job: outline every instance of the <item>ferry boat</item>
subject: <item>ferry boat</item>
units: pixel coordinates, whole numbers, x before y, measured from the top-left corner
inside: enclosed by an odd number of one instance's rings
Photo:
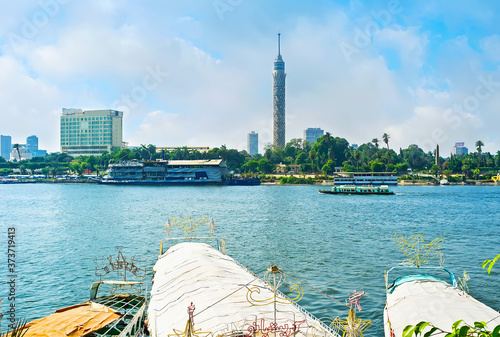
[[[345,185],[340,186],[333,186],[331,190],[319,190],[319,193],[326,194],[338,194],[359,195],[392,195],[395,193],[389,190],[389,187],[384,185],[380,186],[363,186]]]
[[[284,276],[276,266],[271,266],[264,276],[265,282],[227,255],[205,243],[197,242],[183,242],[172,246],[165,253],[160,248],[160,255],[153,269],[155,273],[148,310],[148,327],[151,337],[190,336],[228,337],[232,336],[247,337],[257,336],[338,337],[338,333],[321,321],[313,316],[277,289]],[[295,299],[300,298],[300,290],[296,289],[299,294]]]
[[[220,159],[211,159],[207,160],[167,160],[145,161],[123,161],[109,165],[107,174],[100,182],[101,184],[114,185],[161,185],[184,184],[198,185],[215,184],[223,184],[223,178],[227,173],[227,165]]]
[[[334,180],[334,185],[397,185],[397,173],[393,172],[341,172]]]

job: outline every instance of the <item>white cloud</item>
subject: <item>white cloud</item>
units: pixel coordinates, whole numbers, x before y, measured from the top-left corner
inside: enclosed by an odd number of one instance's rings
[[[379,32],[368,45],[347,62],[339,47],[342,41],[353,39],[353,28],[360,22],[349,16],[349,11],[366,12],[362,19],[370,18],[370,9],[354,0],[347,12],[333,6],[320,15],[311,16],[307,10],[291,18],[273,9],[271,2],[244,2],[221,20],[209,2],[199,6],[183,3],[140,6],[129,1],[109,1],[103,2],[71,3],[20,53],[5,47],[0,58],[0,97],[4,106],[0,133],[14,135],[18,138],[36,134],[50,151],[58,150],[59,111],[62,107],[113,108],[115,101],[123,105],[122,97],[143,86],[150,69],[159,69],[168,74],[131,106],[126,106],[124,136],[132,145],[151,143],[161,146],[206,145],[246,148],[246,134],[253,130],[259,133],[261,151],[265,143],[272,141],[272,70],[276,49],[275,31],[282,31],[282,50],[287,72],[287,140],[302,137],[303,130],[309,127],[320,127],[353,143],[364,143],[387,132],[391,135],[391,146],[401,147],[430,138],[434,128],[442,128],[448,137],[443,146],[447,148],[458,140],[483,138],[488,147],[499,142],[492,120],[498,122],[496,108],[499,103],[496,93],[467,116],[459,128],[443,119],[443,115],[456,104],[473,94],[485,60],[498,61],[499,36],[490,34],[479,42],[484,55],[470,47],[470,37],[453,37],[438,47],[429,42],[438,34],[415,26],[403,26],[399,16]],[[382,56],[390,49],[401,62],[401,69],[394,69],[389,58]],[[10,24],[0,26],[5,31],[16,25]],[[404,18],[412,15],[406,5]],[[36,8],[24,9],[30,14]],[[429,57],[435,58],[430,66]]]
[[[494,35],[488,36],[480,40],[480,44],[481,48],[485,54],[486,57],[492,61],[496,62],[500,62],[500,36],[496,34]]]

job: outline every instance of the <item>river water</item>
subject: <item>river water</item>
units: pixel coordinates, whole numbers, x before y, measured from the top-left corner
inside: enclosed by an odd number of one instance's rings
[[[31,320],[45,316],[59,308],[88,300],[90,284],[96,280],[94,259],[116,254],[119,245],[127,257],[134,256],[144,259],[148,270],[147,281],[151,280],[151,269],[157,258],[161,240],[167,236],[163,225],[171,216],[179,218],[191,215],[196,218],[208,215],[217,223],[216,236],[226,238],[226,252],[256,274],[261,275],[269,265],[275,264],[285,272],[328,294],[342,302],[355,290],[367,292],[360,302],[364,310],[357,317],[373,320],[374,325],[366,331],[365,336],[382,336],[385,295],[384,271],[404,259],[394,240],[394,233],[407,235],[422,234],[427,241],[443,236],[442,250],[446,255],[445,266],[460,277],[465,269],[471,278],[468,284],[472,296],[496,309],[500,309],[500,264],[488,275],[480,265],[500,253],[500,188],[493,186],[394,186],[395,196],[339,196],[318,194],[318,186],[258,186],[154,187],[65,184],[13,184],[0,186],[0,266],[3,279],[0,294],[5,299],[0,311],[5,314],[8,308],[9,276],[7,257],[8,235],[7,228],[15,227],[15,273],[16,317]],[[300,304],[318,317],[346,317],[347,311],[344,307],[304,286],[305,295]],[[2,327],[8,323],[4,317]]]

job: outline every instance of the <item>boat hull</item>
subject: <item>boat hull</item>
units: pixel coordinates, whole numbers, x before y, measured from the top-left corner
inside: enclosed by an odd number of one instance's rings
[[[427,322],[446,331],[450,331],[453,323],[460,320],[469,325],[474,326],[474,322],[481,321],[489,322],[487,326],[491,329],[500,324],[500,318],[495,310],[478,301],[465,292],[443,281],[425,280],[407,282],[398,286],[391,292],[387,292],[387,298],[386,305],[384,309],[384,332],[386,337],[398,336],[402,336],[403,330],[407,325],[415,325],[422,321]],[[424,331],[426,332],[431,328],[428,328]]]
[[[324,194],[332,194],[351,195],[393,195],[394,193],[393,191],[385,192],[347,192],[339,191],[323,190],[319,190],[319,193]]]
[[[277,324],[278,329],[276,335],[284,336],[292,334],[296,337],[337,337],[337,333],[294,303],[286,299],[282,293],[278,292],[279,301],[273,303],[274,293],[262,280],[228,256],[206,244],[190,242],[184,242],[171,247],[160,256],[153,269],[155,273],[148,310],[148,326],[151,336],[166,337],[183,330],[188,319],[187,308],[194,310],[194,329],[204,336],[252,336],[252,330],[257,335],[263,334]]]
[[[114,180],[103,180],[98,182],[99,184],[108,185],[126,185],[149,186],[162,186],[185,185],[194,185],[198,186],[211,185],[221,185],[224,183],[221,181],[199,180],[149,180],[126,181]]]

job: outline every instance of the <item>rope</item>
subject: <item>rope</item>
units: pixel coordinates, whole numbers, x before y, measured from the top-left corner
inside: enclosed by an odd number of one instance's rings
[[[250,284],[259,278],[257,275],[254,279],[247,283],[242,286],[226,296],[215,302],[197,313],[193,316],[196,316],[202,313],[208,309],[214,306],[230,296],[234,294],[242,289],[247,287]]]
[[[341,302],[338,300],[321,291],[306,283],[286,273],[282,271],[283,273],[284,274],[295,280],[300,283],[305,285],[309,287],[315,291],[336,302],[347,307],[350,307],[345,303]]]

